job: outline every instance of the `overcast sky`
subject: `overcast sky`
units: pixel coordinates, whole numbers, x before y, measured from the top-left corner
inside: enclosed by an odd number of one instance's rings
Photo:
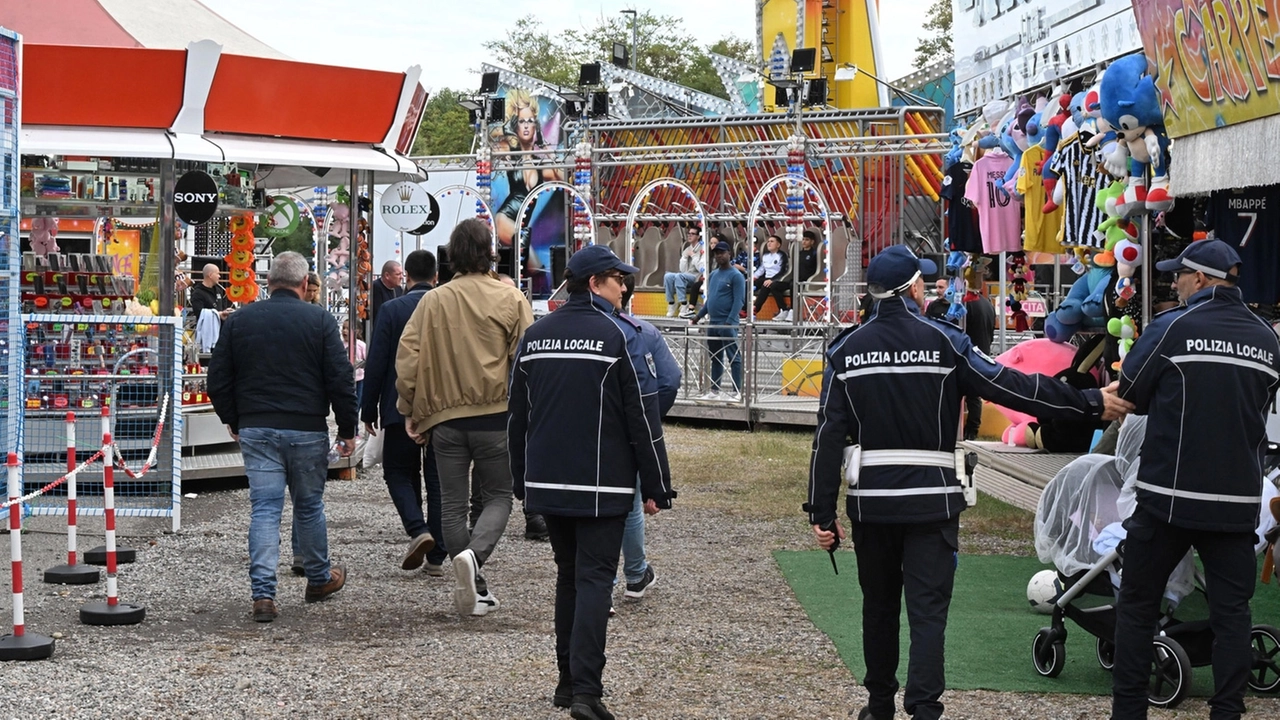
[[[298,60],[401,72],[416,63],[423,67],[422,84],[432,91],[440,86],[466,90],[479,82],[471,72],[490,59],[482,43],[504,36],[523,15],[536,14],[547,31],[595,26],[597,19],[627,8],[683,18],[685,30],[707,45],[730,33],[749,40],[755,36],[754,0],[544,0],[540,2],[515,3],[466,0],[314,0],[303,2],[277,0],[201,0],[205,5],[264,42]],[[911,72],[914,51],[930,0],[880,0],[882,44],[887,67],[881,69],[880,77],[893,81]]]

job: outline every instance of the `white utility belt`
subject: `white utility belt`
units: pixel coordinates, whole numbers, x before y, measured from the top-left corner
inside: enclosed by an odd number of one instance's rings
[[[973,505],[976,501],[976,493],[973,489],[972,480],[966,467],[965,450],[958,448],[953,452],[899,449],[863,450],[860,445],[848,445],[843,450],[843,475],[848,487],[847,495],[903,495],[964,493],[968,504]],[[858,485],[861,468],[876,466],[913,466],[953,468],[962,485],[954,486],[878,491],[858,490]]]

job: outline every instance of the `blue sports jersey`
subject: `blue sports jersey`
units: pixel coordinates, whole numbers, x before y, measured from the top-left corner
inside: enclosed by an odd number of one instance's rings
[[[1216,237],[1234,246],[1242,260],[1239,285],[1244,302],[1270,305],[1280,302],[1280,184],[1212,192],[1205,224],[1214,229]]]

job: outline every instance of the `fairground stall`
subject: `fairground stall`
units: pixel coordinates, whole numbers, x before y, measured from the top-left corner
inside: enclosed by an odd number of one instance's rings
[[[904,242],[941,260],[942,110],[931,106],[829,110],[821,87],[802,97],[799,80],[789,83],[790,113],[751,113],[741,98],[727,101],[614,66],[588,64],[578,87],[567,89],[500,68],[483,65],[482,86],[471,107],[477,130],[477,152],[474,156],[415,158],[429,172],[446,222],[473,214],[493,219],[500,270],[518,278],[541,312],[554,307],[567,256],[586,244],[605,244],[640,268],[633,311],[660,326],[684,372],[684,385],[672,415],[812,425],[816,414],[825,341],[856,319],[863,271],[870,256],[889,245]],[[757,242],[777,234],[794,268],[801,265],[805,230],[816,237],[805,272],[791,275],[781,308],[772,296],[755,312],[754,289],[750,289],[738,344],[743,366],[743,386],[720,396],[709,396],[709,326],[667,316],[664,275],[676,272],[689,229],[705,247],[717,232],[729,239],[748,267]],[[742,71],[721,58],[727,85]],[[441,258],[442,280],[448,277],[448,256]]]
[[[190,273],[210,263],[220,268],[232,302],[251,303],[262,291],[274,246],[306,221],[315,236],[300,250],[317,258],[329,252],[327,232],[352,238],[344,289],[330,285],[330,302],[353,325],[369,280],[367,219],[354,202],[340,233],[331,219],[317,223],[296,191],[344,184],[354,199],[374,183],[421,178],[418,168],[403,155],[412,143],[425,99],[416,67],[405,73],[378,72],[224,53],[220,44],[206,40],[178,49],[25,44],[24,99],[20,145],[22,223],[21,285],[26,373],[21,391],[25,487],[38,488],[63,474],[74,455],[69,440],[91,446],[109,428],[124,473],[119,493],[121,514],[171,517],[175,530],[180,519],[181,479],[244,474],[239,452],[204,395],[203,363],[215,337],[181,314]],[[148,81],[122,97],[119,86],[84,68],[143,68]],[[31,501],[32,513],[66,513],[66,497],[54,491]],[[91,476],[81,478],[80,513],[102,512],[94,505],[101,488]],[[342,112],[334,112],[332,98],[342,98]]]

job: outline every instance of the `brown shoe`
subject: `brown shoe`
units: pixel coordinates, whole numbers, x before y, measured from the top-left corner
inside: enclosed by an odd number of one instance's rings
[[[329,582],[319,585],[314,585],[308,584],[305,593],[305,601],[309,603],[323,600],[342,589],[345,583],[345,569],[338,567],[333,567],[330,571],[330,578]]]
[[[272,598],[263,598],[254,601],[253,606],[253,618],[255,622],[264,623],[272,622],[278,615],[278,610],[276,604]]]

